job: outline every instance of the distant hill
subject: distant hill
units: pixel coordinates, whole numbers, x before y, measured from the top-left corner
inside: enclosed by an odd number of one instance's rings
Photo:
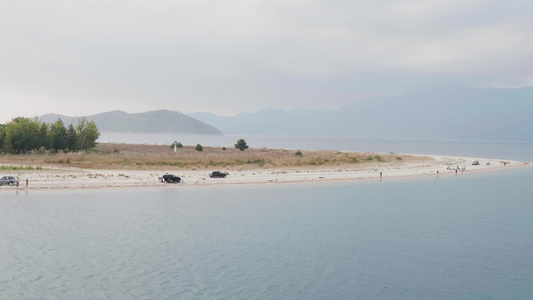
[[[123,111],[112,111],[89,116],[86,116],[87,119],[95,122],[100,131],[125,132],[148,133],[167,133],[184,134],[207,135],[222,135],[222,132],[214,127],[187,115],[176,111],[160,110],[141,113],[135,113],[131,114]],[[55,123],[59,118],[66,124],[76,124],[79,117],[73,117],[54,114],[48,114],[40,117],[41,122]]]
[[[398,96],[374,98],[357,101],[347,106],[337,109],[300,109],[288,111],[268,109],[255,113],[242,113],[232,117],[219,116],[209,113],[195,113],[190,116],[215,126],[226,134],[269,135],[304,135],[311,136],[315,135],[407,139],[468,139],[491,140],[514,140],[533,141],[533,88],[529,87],[512,89],[504,88],[480,89],[457,84],[442,87],[419,90]]]

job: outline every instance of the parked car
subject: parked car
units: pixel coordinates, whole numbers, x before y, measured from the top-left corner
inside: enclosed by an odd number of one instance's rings
[[[179,183],[181,180],[181,178],[172,174],[166,174],[158,178],[161,181],[159,182],[168,183]]]
[[[4,176],[0,178],[0,186],[5,185],[14,185],[16,182],[16,178],[12,176]]]
[[[226,176],[226,174],[219,171],[214,171],[209,174],[209,177],[214,178],[225,178]]]
[[[476,161],[473,161],[472,165],[480,165],[480,164],[478,160],[474,160]]]

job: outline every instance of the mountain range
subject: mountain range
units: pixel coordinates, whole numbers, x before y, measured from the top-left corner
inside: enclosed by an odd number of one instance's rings
[[[439,139],[512,140],[533,141],[533,87],[513,88],[490,88],[484,89],[455,84],[445,86],[418,90],[396,96],[371,98],[357,101],[338,109],[305,109],[283,110],[270,108],[253,113],[243,113],[233,116],[221,116],[208,112],[193,113],[188,115],[175,111],[162,110],[131,114],[121,111],[112,111],[86,117],[95,122],[101,131],[152,133],[169,133],[199,135],[268,135],[303,136],[332,136],[395,139]],[[51,123],[61,118],[65,124],[75,123],[79,117],[70,117],[54,114],[40,116],[41,121]]]
[[[112,111],[89,116],[85,116],[87,120],[95,122],[100,131],[119,132],[156,133],[192,134],[199,135],[222,135],[222,132],[210,125],[177,111],[160,110],[142,113],[127,113],[123,111]],[[38,118],[43,122],[51,123],[55,122],[60,118],[66,124],[76,124],[79,117],[72,117],[55,114],[47,114]]]
[[[361,100],[337,109],[297,109],[288,111],[276,109],[267,109],[254,113],[242,113],[232,117],[220,116],[210,113],[194,113],[189,115],[221,130],[224,134],[263,135],[316,136],[325,135],[334,136],[409,139],[467,139],[490,140],[533,140],[533,87],[517,88],[489,88],[485,89],[470,87],[458,84],[452,84],[447,86],[419,90],[396,96],[372,98]]]

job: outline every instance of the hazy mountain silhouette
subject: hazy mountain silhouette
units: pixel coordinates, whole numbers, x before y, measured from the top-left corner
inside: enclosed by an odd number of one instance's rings
[[[106,112],[90,116],[86,116],[87,119],[95,122],[100,131],[130,132],[145,133],[168,133],[185,134],[208,135],[220,135],[223,133],[214,127],[185,114],[176,111],[160,110],[141,113],[136,113],[130,114],[123,111],[116,111]],[[82,117],[72,117],[55,114],[48,114],[40,117],[40,121],[51,123],[55,122],[60,118],[66,124],[77,124],[77,120]]]
[[[298,109],[289,111],[272,109],[263,110],[256,113],[242,113],[232,117],[217,116],[211,113],[195,113],[190,115],[221,130],[226,134],[267,135],[321,135],[359,137],[415,139],[472,139],[495,140],[533,140],[533,88],[529,87],[512,89],[508,88],[498,88],[480,89],[457,84],[453,84],[443,87],[431,88],[415,91],[397,96],[373,98],[358,101],[338,109]]]

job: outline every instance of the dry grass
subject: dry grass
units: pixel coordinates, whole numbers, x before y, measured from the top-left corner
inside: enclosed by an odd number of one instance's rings
[[[392,154],[363,153],[331,151],[312,151],[302,150],[302,156],[295,156],[296,150],[253,148],[242,151],[233,148],[225,150],[215,147],[204,147],[203,153],[196,151],[193,146],[185,146],[174,153],[170,146],[157,145],[123,144],[100,143],[93,153],[30,154],[18,155],[0,155],[0,163],[12,165],[45,167],[76,167],[93,169],[154,170],[169,170],[178,168],[194,170],[213,169],[235,170],[256,169],[260,168],[264,169],[287,168],[323,168],[335,166],[352,167],[384,166],[389,165],[399,166],[408,163],[430,159],[426,157]]]

